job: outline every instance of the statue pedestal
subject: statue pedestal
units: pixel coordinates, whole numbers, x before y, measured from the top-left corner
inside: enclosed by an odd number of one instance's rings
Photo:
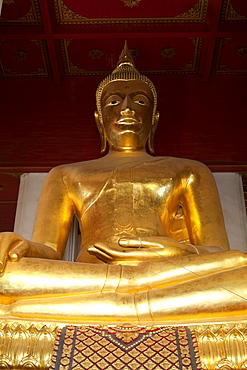
[[[127,324],[102,326],[91,324],[80,324],[72,326],[68,323],[23,321],[23,320],[16,321],[7,320],[0,322],[0,369],[24,369],[28,368],[39,369],[67,369],[74,368],[72,364],[73,358],[77,357],[76,361],[84,361],[83,365],[79,363],[77,368],[86,369],[146,369],[144,361],[150,361],[148,369],[170,369],[170,363],[173,369],[202,369],[213,370],[217,369],[228,370],[247,369],[247,320],[216,323],[205,323],[189,324],[185,326],[175,325],[162,325],[147,326]],[[167,364],[163,364],[165,356],[167,356]],[[78,354],[78,348],[81,349],[83,355]],[[187,354],[194,352],[192,358]],[[180,357],[176,358],[176,352]],[[121,355],[126,357],[121,359]]]

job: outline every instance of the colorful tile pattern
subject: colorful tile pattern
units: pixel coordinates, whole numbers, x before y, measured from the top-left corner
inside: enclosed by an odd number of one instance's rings
[[[111,370],[115,369],[120,370],[149,370],[153,369],[176,370],[200,370],[201,368],[197,343],[195,333],[191,332],[187,327],[138,327],[125,325],[116,327],[100,326],[67,326],[59,330],[55,342],[54,350],[52,358],[50,370],[76,370],[80,369],[95,370]]]

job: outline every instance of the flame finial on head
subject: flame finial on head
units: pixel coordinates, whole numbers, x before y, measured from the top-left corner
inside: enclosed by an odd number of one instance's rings
[[[117,66],[119,66],[124,63],[127,63],[133,66],[133,67],[135,66],[134,63],[133,59],[127,44],[127,40],[125,40],[125,43],[124,48],[121,53],[118,61]]]

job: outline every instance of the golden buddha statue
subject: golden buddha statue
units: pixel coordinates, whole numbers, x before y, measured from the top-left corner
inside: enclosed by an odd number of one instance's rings
[[[14,233],[2,233],[0,237],[1,290],[0,311],[2,317],[91,322],[177,322],[222,319],[245,315],[247,310],[245,274],[246,268],[246,255],[239,251],[230,251],[217,190],[212,174],[203,164],[190,160],[167,157],[155,157],[146,153],[146,144],[153,153],[153,140],[159,116],[156,110],[157,96],[153,83],[136,70],[126,45],[116,68],[99,86],[96,93],[97,109],[95,116],[101,137],[103,153],[109,145],[109,153],[100,159],[59,166],[50,171],[42,191],[31,242]],[[82,234],[81,250],[76,262],[61,262],[73,215],[77,216]]]

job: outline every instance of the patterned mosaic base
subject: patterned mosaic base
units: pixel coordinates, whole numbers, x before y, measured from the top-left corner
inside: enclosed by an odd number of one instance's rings
[[[75,369],[106,370],[123,370],[127,369],[140,370],[162,369],[169,370],[182,370],[186,369],[197,370],[201,369],[199,354],[195,333],[190,331],[187,327],[137,327],[123,326],[119,327],[95,326],[83,326],[79,327],[71,326],[67,326],[58,330],[53,353],[50,370],[70,370]]]

